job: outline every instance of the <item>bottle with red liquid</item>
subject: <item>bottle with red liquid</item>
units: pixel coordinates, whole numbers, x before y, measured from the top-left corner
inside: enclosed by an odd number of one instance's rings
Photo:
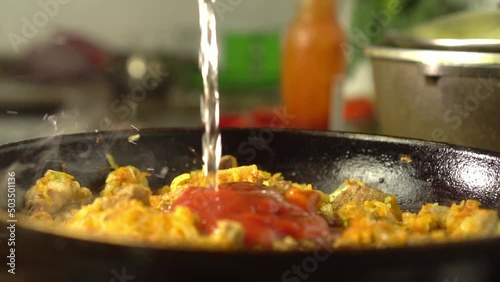
[[[336,16],[337,0],[301,0],[301,6],[287,33],[283,52],[282,63],[281,92],[286,112],[293,117],[289,122],[289,127],[307,129],[328,130],[332,103],[331,98],[338,76],[345,73],[345,59],[342,47],[344,40],[344,35]]]

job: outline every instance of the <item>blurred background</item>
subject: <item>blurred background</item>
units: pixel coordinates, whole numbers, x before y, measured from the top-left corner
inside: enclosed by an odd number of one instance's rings
[[[0,2],[0,105],[0,144],[45,135],[125,128],[172,127],[201,127],[199,107],[202,82],[198,67],[199,29],[197,1],[161,0],[124,1],[70,0],[51,0],[29,1],[5,0]],[[221,126],[270,126],[270,120],[283,106],[281,84],[283,51],[287,46],[286,35],[305,0],[218,0],[217,18],[220,54],[219,84],[221,95]],[[340,0],[335,2],[338,23],[346,37],[342,42],[346,67],[338,83],[332,89],[328,129],[372,133],[381,133],[375,108],[375,88],[371,60],[363,51],[366,46],[384,43],[388,30],[409,28],[458,12],[489,9],[498,9],[498,1],[480,0],[409,0],[400,11],[384,21],[383,12],[390,11],[392,0]],[[371,26],[374,20],[379,22],[378,26]]]

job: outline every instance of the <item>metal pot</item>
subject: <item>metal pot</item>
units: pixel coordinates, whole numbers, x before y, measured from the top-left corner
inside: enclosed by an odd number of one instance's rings
[[[410,49],[397,47],[377,46],[370,46],[365,50],[372,60],[376,97],[376,107],[382,134],[444,142],[474,147],[496,151],[500,151],[500,116],[497,111],[500,107],[500,53],[443,50],[414,48]]]
[[[500,152],[500,117],[496,112],[500,105],[500,33],[498,27],[500,23],[500,9],[479,9],[456,13],[427,22],[407,30],[389,31],[386,36],[387,46],[369,46],[366,51],[372,60],[380,126],[383,134],[446,142],[492,150]]]

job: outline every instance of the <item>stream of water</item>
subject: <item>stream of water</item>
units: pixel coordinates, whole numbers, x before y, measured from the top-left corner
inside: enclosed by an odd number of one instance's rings
[[[199,19],[201,31],[201,36],[199,56],[199,64],[203,80],[204,89],[200,105],[201,119],[205,129],[202,139],[204,170],[208,187],[217,189],[217,172],[221,156],[221,141],[219,125],[219,102],[218,79],[218,50],[216,26],[216,19],[214,9],[216,0],[198,0],[199,4]]]

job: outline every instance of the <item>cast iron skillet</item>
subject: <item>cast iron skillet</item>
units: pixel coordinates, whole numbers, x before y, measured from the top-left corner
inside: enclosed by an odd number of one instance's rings
[[[16,227],[16,275],[5,276],[7,247],[6,240],[1,241],[1,276],[7,281],[245,281],[366,281],[372,282],[405,281],[421,282],[426,281],[500,281],[500,240],[495,239],[442,246],[366,251],[299,253],[241,253],[197,252],[129,247],[69,239]],[[447,204],[467,198],[480,200],[486,207],[500,209],[500,154],[422,141],[342,133],[256,129],[227,129],[222,132],[223,153],[235,155],[242,164],[257,164],[263,169],[273,172],[282,172],[286,178],[299,182],[306,182],[326,191],[331,191],[341,183],[344,178],[358,178],[387,192],[397,194],[403,208],[412,209],[423,203],[432,202]],[[150,180],[152,188],[167,184],[178,174],[201,168],[201,130],[195,129],[154,130],[106,132],[62,136],[25,141],[0,147],[0,159],[2,183],[1,203],[5,209],[7,171],[16,172],[17,204],[22,208],[22,196],[25,190],[48,169],[61,169],[61,163],[84,186],[99,190],[109,170],[105,154],[112,153],[120,165],[130,164],[154,173]],[[128,142],[127,136],[141,133],[141,139],[135,144]],[[2,222],[1,233],[6,231],[6,223]]]

